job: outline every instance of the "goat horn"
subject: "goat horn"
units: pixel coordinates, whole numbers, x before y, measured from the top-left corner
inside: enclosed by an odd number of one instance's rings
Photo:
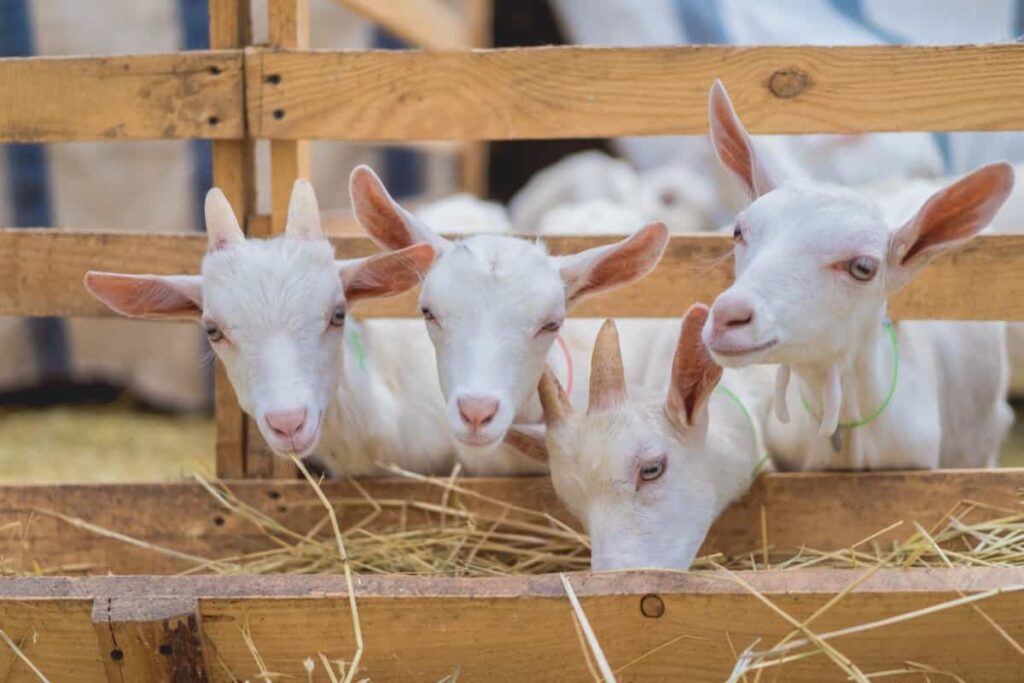
[[[572,406],[562,386],[549,367],[545,367],[538,387],[538,391],[544,413],[546,426],[551,429],[559,425],[569,418],[572,413]]]
[[[590,387],[588,413],[615,407],[622,404],[627,399],[624,371],[617,329],[613,320],[607,319],[602,326],[595,341],[591,362]]]

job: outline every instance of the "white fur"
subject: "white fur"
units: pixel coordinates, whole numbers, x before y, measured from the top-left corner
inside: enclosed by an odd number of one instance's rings
[[[499,203],[483,200],[467,193],[459,193],[430,202],[418,208],[414,213],[426,223],[445,233],[476,234],[499,234],[512,232],[512,227],[505,208]]]
[[[891,404],[870,424],[842,431],[841,450],[835,453],[829,437],[837,423],[865,420],[882,404],[891,385],[893,349],[883,325],[888,297],[916,274],[932,254],[955,246],[956,241],[931,244],[923,257],[904,263],[912,243],[910,231],[888,221],[879,206],[851,190],[807,181],[787,182],[777,186],[764,177],[750,146],[756,184],[746,175],[747,188],[757,187],[752,203],[736,218],[743,237],[735,245],[736,281],[717,298],[704,329],[704,340],[717,362],[734,368],[762,362],[788,365],[793,375],[785,395],[788,411],[776,411],[766,428],[769,449],[785,469],[856,469],[994,466],[1012,416],[1005,399],[1007,381],[1005,327],[1003,323],[897,322],[899,346],[899,378]],[[712,133],[736,143],[723,146],[723,163],[742,157],[744,131],[730,134],[725,108],[717,110],[712,96]],[[877,261],[878,272],[869,282],[855,281],[843,265],[858,255]],[[738,306],[753,313],[750,322],[723,326]],[[1000,189],[1005,191],[1006,168],[999,168]],[[997,191],[985,211],[998,209]],[[788,412],[789,422],[779,419],[779,412]]]
[[[657,263],[668,237],[663,226],[648,226],[634,238],[568,256],[551,256],[541,242],[500,235],[475,235],[453,242],[440,237],[432,228],[393,201],[371,169],[359,168],[353,173],[352,192],[356,214],[365,229],[387,248],[405,247],[413,243],[432,243],[439,255],[423,282],[419,301],[427,319],[426,329],[433,343],[448,427],[456,440],[459,458],[470,474],[491,474],[538,471],[544,468],[501,443],[513,422],[536,422],[541,418],[536,386],[546,362],[551,364],[566,382],[570,364],[556,339],[560,333],[568,346],[577,387],[586,385],[589,348],[598,327],[591,321],[572,321],[557,329],[544,329],[547,324],[562,325],[571,306],[580,298],[638,279]],[[649,245],[635,274],[619,280],[601,274],[605,281],[591,275],[593,269],[608,258],[615,258],[622,246],[636,239]],[[497,402],[497,411],[487,423],[479,427],[466,423],[460,412],[460,400],[482,398]],[[656,335],[642,334],[636,336],[636,352],[642,355],[655,344]],[[658,323],[637,323],[646,328]]]
[[[663,568],[685,570],[690,566],[715,518],[749,488],[764,449],[758,426],[770,408],[771,368],[755,368],[725,372],[721,384],[736,393],[754,420],[753,426],[744,411],[719,388],[710,399],[706,434],[669,417],[664,400],[630,400],[618,407],[589,413],[577,410],[562,426],[550,428],[547,437],[550,473],[557,495],[570,512],[585,526],[591,539],[592,569]],[[655,481],[641,482],[638,478],[640,464],[663,455],[667,464],[663,475]],[[663,367],[662,381],[668,381]]]

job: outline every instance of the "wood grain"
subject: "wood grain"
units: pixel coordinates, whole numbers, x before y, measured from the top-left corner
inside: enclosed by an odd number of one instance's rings
[[[457,11],[441,0],[390,0],[383,2],[376,0],[335,0],[340,4],[372,21],[412,46],[434,50],[466,47],[469,36],[469,28]]]
[[[445,52],[261,51],[257,57],[264,72],[280,74],[282,81],[275,88],[249,78],[247,90],[249,125],[255,137],[370,140],[571,138],[707,133],[707,95],[714,78],[723,79],[745,124],[755,133],[850,133],[875,131],[1024,130],[1024,45],[990,45],[941,47],[730,47],[612,48],[554,47]]]
[[[57,142],[73,140],[126,140],[200,138],[225,139],[242,137],[245,129],[242,75],[243,60],[240,51],[198,51],[180,53],[122,57],[0,58],[0,142]]]
[[[268,548],[267,538],[244,520],[230,514],[196,483],[181,482],[164,484],[0,486],[0,528],[11,529],[0,536],[0,554],[8,568],[25,570],[35,563],[47,570],[84,564],[92,573],[141,574],[173,573],[189,568],[190,563],[93,534],[40,511],[56,512],[138,538],[147,542],[211,560]],[[1024,489],[1024,470],[948,470],[929,472],[825,473],[779,473],[762,475],[747,495],[726,510],[711,530],[701,553],[745,554],[762,549],[761,510],[765,510],[770,544],[779,558],[802,547],[826,550],[845,548],[901,520],[903,524],[875,540],[882,546],[911,536],[915,520],[928,529],[961,500],[969,499],[1008,509],[1020,509],[1020,491]],[[304,481],[227,481],[227,485],[241,500],[303,534],[322,519],[322,508]],[[547,477],[465,479],[464,486],[503,502],[545,512],[575,524],[557,500]],[[382,501],[420,501],[440,503],[442,490],[406,480],[376,479],[362,482],[372,498]],[[332,500],[346,503],[338,508],[342,525],[358,522],[370,509],[358,491],[347,482],[326,482],[325,491]],[[466,508],[497,516],[502,508],[464,496]],[[374,523],[379,529],[398,522],[400,510],[391,506]],[[412,524],[423,517],[412,507],[404,513]]]
[[[256,190],[255,183],[254,144],[252,140],[213,141],[212,153],[213,183],[225,193],[244,231],[249,231],[247,218],[254,212]],[[220,478],[235,478],[245,476],[246,433],[245,416],[240,407],[223,365],[218,358],[215,368],[214,408],[216,419],[216,472]],[[251,31],[250,0],[212,0],[209,4],[210,32],[210,44],[212,48],[241,48],[251,43]]]
[[[168,274],[197,272],[206,244],[202,235],[165,235],[118,233],[97,233],[57,230],[4,229],[0,231],[0,272],[6,275],[0,286],[0,315],[59,316],[105,316],[111,313],[87,294],[80,282],[88,269],[123,272]],[[936,260],[921,276],[894,298],[889,311],[898,319],[1024,320],[1024,280],[1019,276],[1024,266],[1024,235],[991,235],[977,238],[959,251]],[[663,260],[651,275],[630,286],[586,301],[571,312],[576,317],[679,317],[693,301],[709,302],[731,282],[731,238],[718,235],[682,235],[672,237]],[[355,313],[369,317],[405,317],[418,315],[415,292],[407,295],[361,305]],[[545,240],[553,254],[564,254],[607,243],[617,238],[559,237]],[[378,249],[368,238],[334,237],[339,259],[374,254]]]
[[[0,583],[0,609],[16,638],[29,643],[33,631],[57,648],[30,647],[53,680],[83,683],[105,680],[97,663],[78,654],[96,641],[89,631],[89,603],[128,595],[138,600],[197,599],[206,641],[213,655],[212,680],[261,680],[253,654],[241,635],[247,632],[269,671],[297,680],[308,680],[302,661],[322,651],[330,659],[351,659],[354,647],[344,579],[337,576],[280,576],[272,577],[103,577],[84,579],[13,579]],[[354,588],[366,647],[360,676],[377,681],[437,680],[454,673],[462,680],[515,681],[589,680],[584,653],[574,631],[572,612],[558,576],[486,579],[357,576]],[[606,656],[622,681],[653,680],[724,681],[739,651],[755,644],[767,649],[792,628],[754,596],[720,575],[641,571],[603,574],[577,573],[569,577]],[[1024,660],[976,611],[963,606],[836,640],[833,644],[867,673],[903,668],[907,659],[971,680],[1019,680],[1024,674]],[[1021,569],[882,570],[859,585],[815,621],[815,631],[822,633],[920,610],[958,597],[1021,584],[1024,573]],[[864,574],[856,569],[745,572],[738,576],[795,619],[804,619]],[[980,602],[986,615],[1015,639],[1024,633],[1024,593],[1005,592]],[[772,671],[769,680],[804,681],[843,680],[841,672],[825,657],[817,654]],[[653,594],[665,606],[661,617],[645,617],[639,602]],[[31,681],[23,670],[14,672],[11,681]],[[314,681],[329,680],[318,665]]]

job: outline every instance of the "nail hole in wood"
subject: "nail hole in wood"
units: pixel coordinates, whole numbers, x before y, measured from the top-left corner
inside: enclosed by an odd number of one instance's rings
[[[277,500],[281,498],[281,493],[276,490],[272,490],[268,492],[268,496],[273,500]]]
[[[209,125],[214,126],[218,125],[220,121],[219,117],[214,115],[209,117],[208,120]]]
[[[173,651],[171,645],[167,644],[161,644],[159,647],[159,652],[161,655],[168,656],[172,655]]]
[[[280,74],[270,74],[266,79],[267,82],[271,84],[276,85],[280,83],[282,79]]]
[[[214,524],[219,527],[224,525],[225,521],[224,517],[220,516],[216,516],[213,520]]]
[[[116,648],[110,651],[110,656],[113,661],[120,661],[124,659],[124,654],[122,650]]]
[[[788,69],[780,69],[773,73],[769,81],[769,88],[776,97],[783,98],[793,98],[805,91],[810,84],[810,78],[807,73],[799,69],[790,68]]]
[[[285,110],[283,109],[277,109],[273,111],[273,115],[275,119],[282,120],[285,116]]]
[[[655,594],[647,594],[642,597],[640,604],[642,614],[646,617],[651,618],[659,618],[665,613],[665,607],[661,598]]]
[[[218,75],[222,72],[221,71],[220,67],[216,66],[210,66],[208,70],[211,75]]]

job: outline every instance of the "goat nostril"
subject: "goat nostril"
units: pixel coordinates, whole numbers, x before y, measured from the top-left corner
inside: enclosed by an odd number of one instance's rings
[[[457,404],[460,416],[465,423],[474,429],[490,424],[496,415],[500,405],[498,400],[490,397],[470,396],[465,396],[458,399]]]
[[[744,326],[748,324],[752,321],[753,317],[753,313],[748,313],[745,317],[739,318],[735,318],[726,321],[726,326],[731,328]]]
[[[304,426],[307,414],[307,410],[304,408],[295,410],[279,411],[267,413],[266,418],[267,424],[275,434],[284,438],[292,438],[301,432]]]

